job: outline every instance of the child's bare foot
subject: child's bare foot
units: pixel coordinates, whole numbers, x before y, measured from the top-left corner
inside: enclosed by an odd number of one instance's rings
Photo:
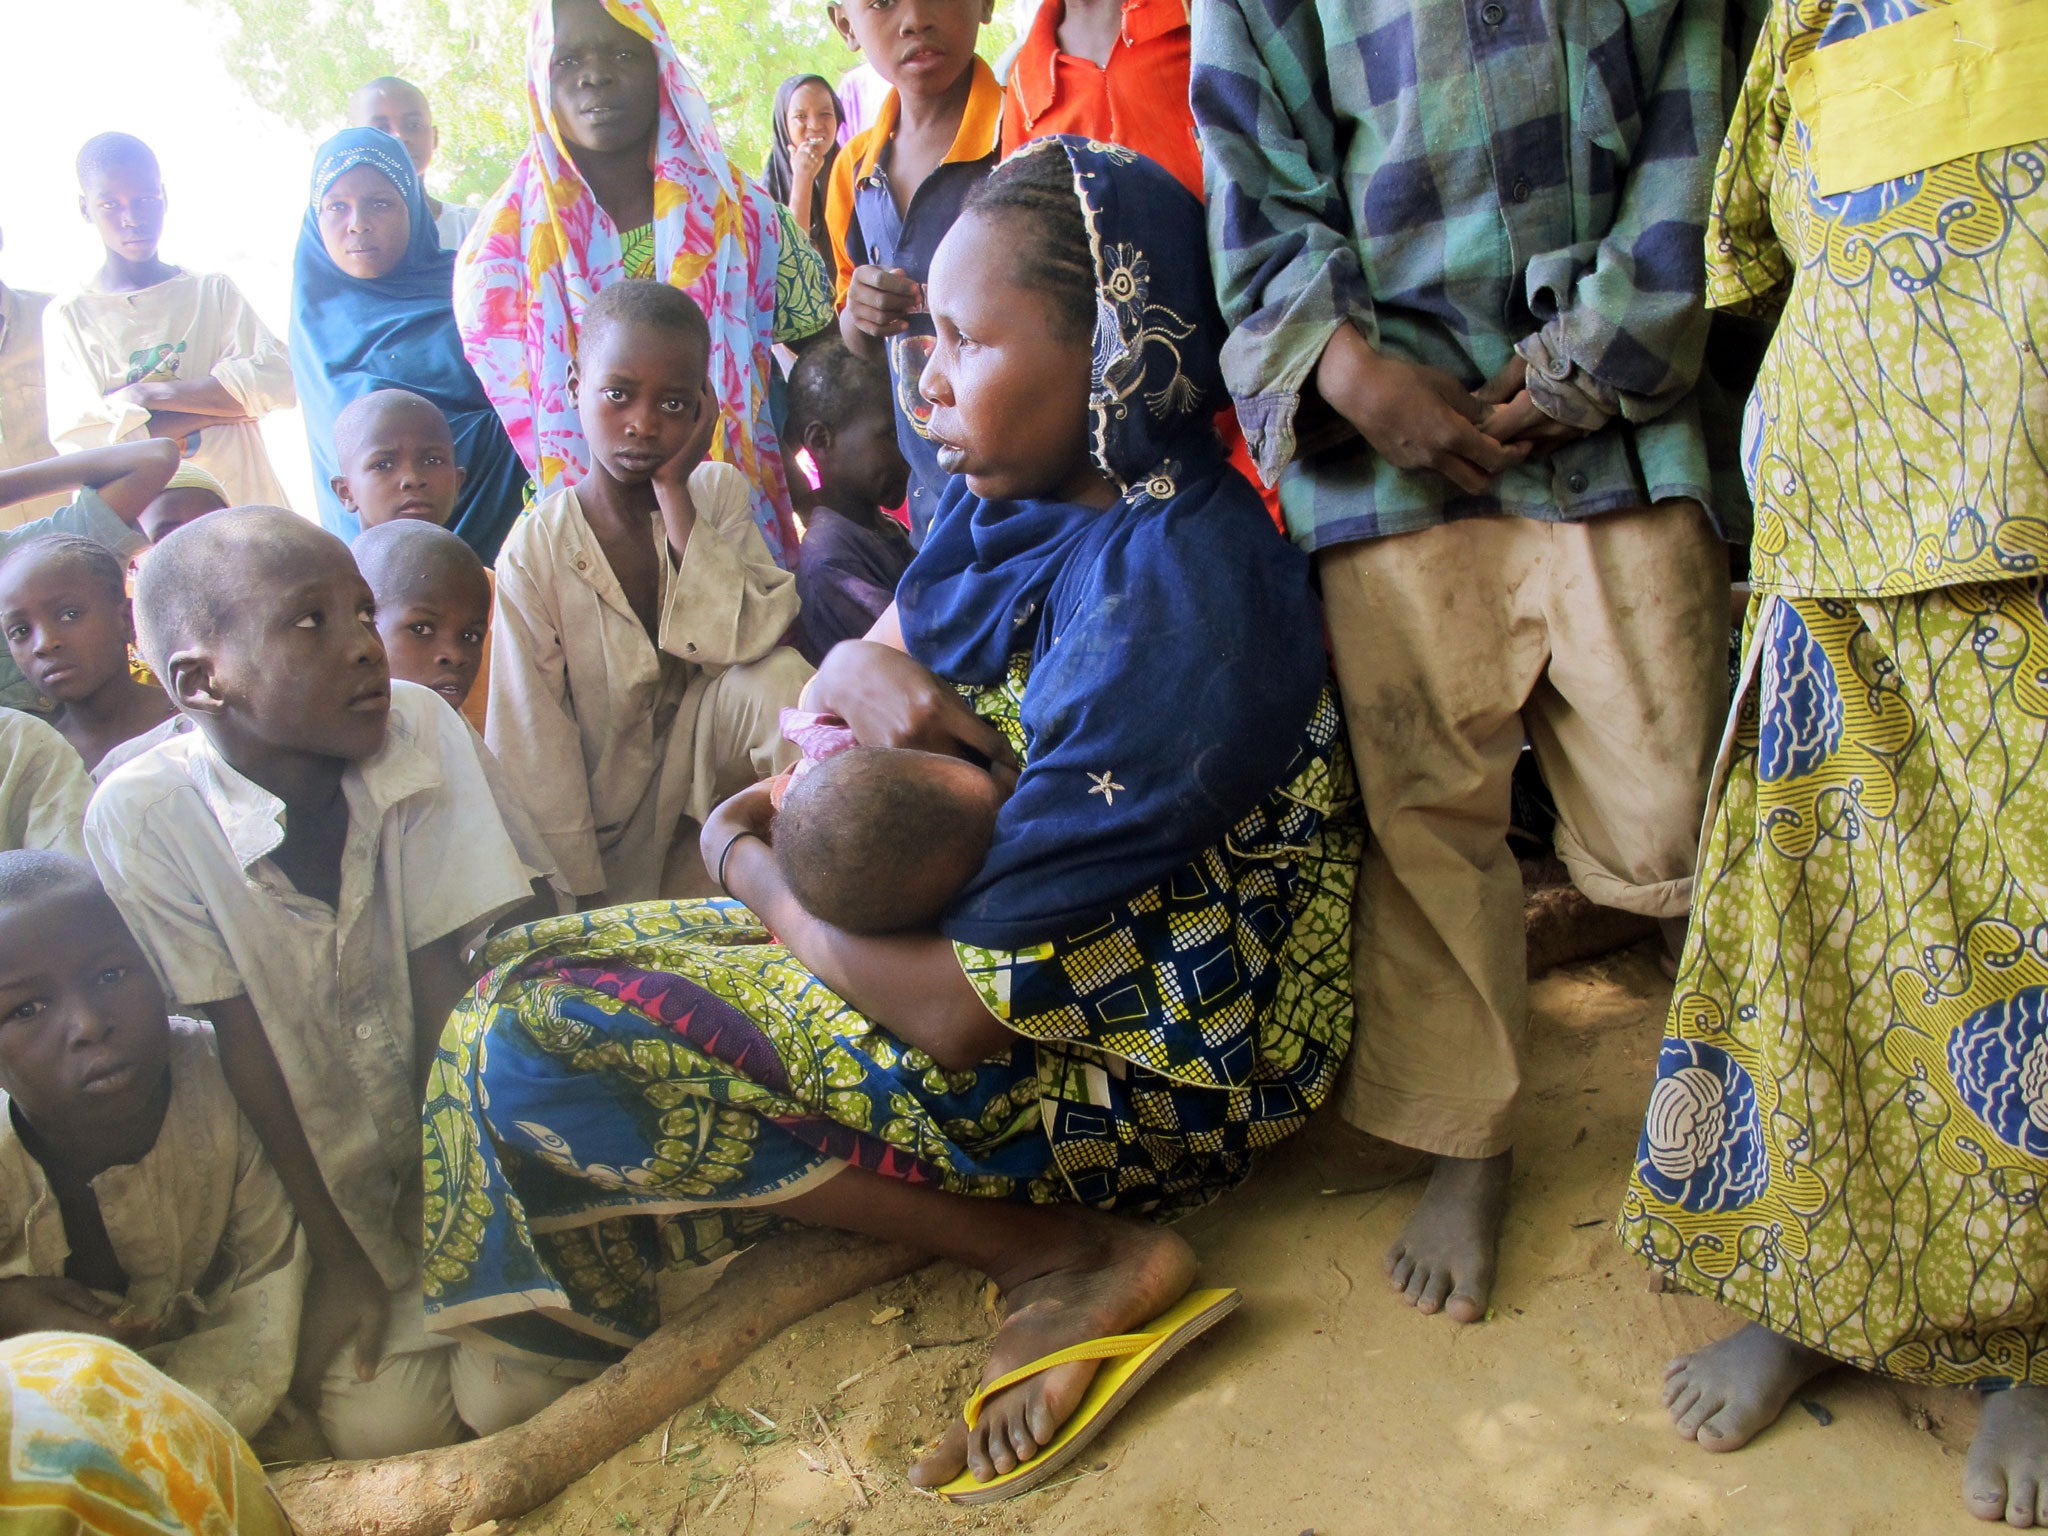
[[[2048,1388],[2018,1387],[1983,1395],[1981,1422],[1968,1452],[1964,1489],[1967,1508],[1982,1521],[2002,1520],[2014,1527],[2048,1526]]]
[[[1838,1362],[1752,1322],[1725,1338],[1667,1366],[1664,1399],[1679,1434],[1713,1453],[1735,1451],[1777,1420],[1797,1389]]]
[[[1195,1256],[1184,1239],[1169,1231],[1095,1213],[1072,1213],[1072,1240],[1062,1252],[1041,1252],[1009,1275],[990,1274],[1005,1298],[1006,1313],[981,1380],[986,1382],[1061,1348],[1098,1337],[1133,1331],[1186,1294],[1196,1270]],[[1050,1369],[990,1399],[972,1433],[957,1417],[938,1444],[910,1469],[910,1480],[919,1487],[937,1487],[969,1468],[982,1481],[1012,1470],[1047,1445],[1076,1409],[1099,1364],[1086,1362]]]
[[[1485,1317],[1495,1273],[1499,1231],[1506,1207],[1512,1154],[1504,1153],[1485,1159],[1438,1157],[1423,1199],[1384,1261],[1392,1285],[1411,1306],[1428,1315],[1441,1310],[1459,1323],[1474,1323]]]

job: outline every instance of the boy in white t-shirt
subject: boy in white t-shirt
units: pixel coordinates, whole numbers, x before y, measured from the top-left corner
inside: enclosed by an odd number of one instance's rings
[[[582,316],[578,354],[569,374],[593,460],[587,478],[546,498],[515,524],[498,556],[486,735],[522,803],[532,810],[558,869],[556,885],[584,908],[712,891],[696,851],[696,829],[717,803],[795,760],[779,729],[780,709],[795,705],[812,668],[784,645],[800,607],[793,574],[776,566],[748,511],[749,487],[737,468],[705,460],[718,414],[707,384],[708,327],[690,296],[658,282],[626,280],[602,289]]]
[[[144,143],[126,134],[108,133],[89,140],[78,157],[81,214],[101,237],[107,254],[101,269],[80,292],[48,307],[43,320],[50,436],[60,453],[146,436],[176,440],[182,454],[221,481],[233,503],[289,505],[265,452],[258,421],[297,402],[287,352],[225,275],[189,272],[160,260],[158,252],[167,202],[156,159]]]
[[[426,1335],[420,1291],[423,1087],[443,1022],[471,979],[465,955],[493,918],[524,903],[549,863],[522,812],[501,800],[474,733],[429,690],[390,680],[369,589],[341,541],[286,511],[243,507],[213,513],[167,536],[141,568],[135,603],[143,656],[199,729],[164,743],[109,776],[87,810],[86,845],[107,889],[164,981],[172,1005],[211,1017],[227,1078],[298,1209],[312,1258],[293,1392],[318,1408],[335,1454],[352,1458],[395,1454],[494,1430],[526,1416],[571,1384],[554,1366]]]

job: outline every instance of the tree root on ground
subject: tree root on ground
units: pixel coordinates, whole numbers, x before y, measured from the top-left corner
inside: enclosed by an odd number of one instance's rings
[[[320,1463],[279,1473],[273,1484],[300,1536],[434,1536],[530,1512],[611,1456],[708,1393],[766,1339],[817,1311],[920,1266],[928,1257],[904,1246],[827,1231],[799,1231],[770,1238],[735,1259],[714,1284],[599,1377],[576,1387],[525,1423],[455,1446],[377,1461]]]

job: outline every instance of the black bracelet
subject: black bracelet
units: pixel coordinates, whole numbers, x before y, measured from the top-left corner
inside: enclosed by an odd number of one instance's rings
[[[726,884],[725,875],[726,865],[733,847],[742,839],[748,837],[762,837],[759,833],[751,829],[742,829],[730,838],[721,853],[715,873],[715,882],[723,893],[730,898],[732,894]],[[760,838],[765,843],[766,839]]]

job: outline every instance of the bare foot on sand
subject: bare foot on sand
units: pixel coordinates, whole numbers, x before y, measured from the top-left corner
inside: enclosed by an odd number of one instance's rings
[[[1713,1453],[1735,1451],[1776,1420],[1799,1388],[1838,1362],[1752,1322],[1728,1337],[1670,1363],[1666,1371],[1664,1399],[1679,1434]]]
[[[1499,1231],[1506,1207],[1512,1154],[1504,1153],[1485,1159],[1461,1159],[1439,1156],[1420,1204],[1385,1259],[1391,1284],[1411,1306],[1428,1315],[1442,1310],[1455,1321],[1472,1324],[1485,1316],[1495,1275]]]
[[[981,1380],[986,1382],[1056,1350],[1094,1338],[1133,1331],[1185,1295],[1195,1274],[1195,1258],[1186,1241],[1171,1231],[1090,1212],[1073,1212],[1072,1240],[1063,1250],[1040,1252],[1008,1274],[990,1274],[1004,1296],[1006,1313]],[[909,1470],[912,1484],[935,1488],[969,1468],[980,1481],[1012,1470],[1047,1445],[1075,1410],[1099,1364],[1086,1362],[1050,1369],[990,1399],[972,1432],[957,1418],[934,1449]]]
[[[2003,1520],[2013,1527],[2048,1526],[2048,1388],[2019,1387],[1983,1394],[1981,1423],[1969,1449],[1964,1485],[1965,1501],[1971,1513],[1983,1521]]]

